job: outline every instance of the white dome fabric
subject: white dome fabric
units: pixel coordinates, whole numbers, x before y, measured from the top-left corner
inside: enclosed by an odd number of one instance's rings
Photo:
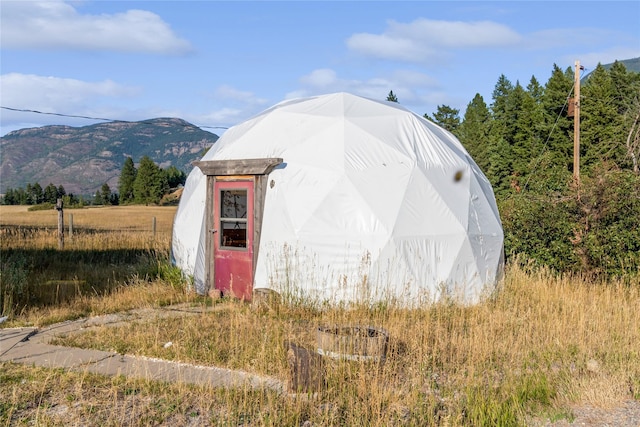
[[[268,288],[283,294],[331,302],[366,301],[391,301],[411,307],[449,297],[465,303],[476,303],[496,286],[503,264],[503,232],[493,192],[489,182],[456,138],[435,124],[409,111],[397,103],[372,100],[346,93],[335,94],[285,101],[230,129],[214,145],[202,160],[226,160],[260,158],[282,158],[284,162],[269,174],[258,255],[253,288]],[[174,223],[172,253],[175,263],[195,279],[196,291],[205,294],[204,273],[205,176],[196,167],[189,175]]]

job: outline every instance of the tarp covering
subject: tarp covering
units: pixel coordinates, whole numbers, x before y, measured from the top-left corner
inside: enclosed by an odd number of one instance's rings
[[[282,158],[284,162],[269,174],[254,287],[272,289],[280,293],[331,302],[354,301],[392,301],[412,306],[446,297],[473,304],[495,288],[503,266],[503,232],[493,192],[489,182],[461,144],[452,134],[397,103],[372,100],[346,93],[334,94],[284,101],[225,132],[202,160],[226,160],[260,158]],[[196,291],[205,293],[204,273],[205,177],[197,167],[188,177],[174,223],[172,253],[175,263],[195,279]]]

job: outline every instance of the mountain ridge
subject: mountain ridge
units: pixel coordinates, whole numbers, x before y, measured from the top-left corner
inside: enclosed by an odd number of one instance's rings
[[[2,157],[0,164],[0,194],[8,188],[23,188],[28,183],[40,183],[43,187],[51,183],[57,186],[62,185],[68,193],[91,195],[105,183],[116,191],[120,172],[126,157],[130,157],[137,163],[145,154],[164,169],[172,165],[188,173],[192,169],[191,162],[199,158],[204,150],[209,148],[219,137],[215,134],[201,129],[179,118],[154,118],[147,120],[132,122],[116,121],[78,127],[55,125],[15,130],[0,138]]]

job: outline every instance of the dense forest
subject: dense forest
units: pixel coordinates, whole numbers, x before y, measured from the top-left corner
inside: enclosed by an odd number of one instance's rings
[[[608,69],[599,64],[580,84],[580,157],[579,179],[574,179],[574,118],[569,115],[569,107],[574,101],[574,70],[554,66],[548,81],[543,85],[533,76],[525,88],[519,82],[513,83],[503,74],[497,80],[489,106],[479,93],[469,103],[462,119],[456,109],[442,104],[432,116],[424,115],[457,136],[493,185],[505,232],[505,252],[507,257],[530,266],[544,266],[561,272],[578,272],[596,277],[637,276],[640,272],[640,74],[628,71],[621,62],[616,62]]]

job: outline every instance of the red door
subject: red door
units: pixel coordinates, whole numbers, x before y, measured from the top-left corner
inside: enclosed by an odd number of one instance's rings
[[[214,188],[214,222],[216,231],[213,236],[214,244],[214,268],[215,288],[221,290],[223,295],[233,296],[245,300],[251,300],[253,283],[253,181],[220,181],[216,180]]]

